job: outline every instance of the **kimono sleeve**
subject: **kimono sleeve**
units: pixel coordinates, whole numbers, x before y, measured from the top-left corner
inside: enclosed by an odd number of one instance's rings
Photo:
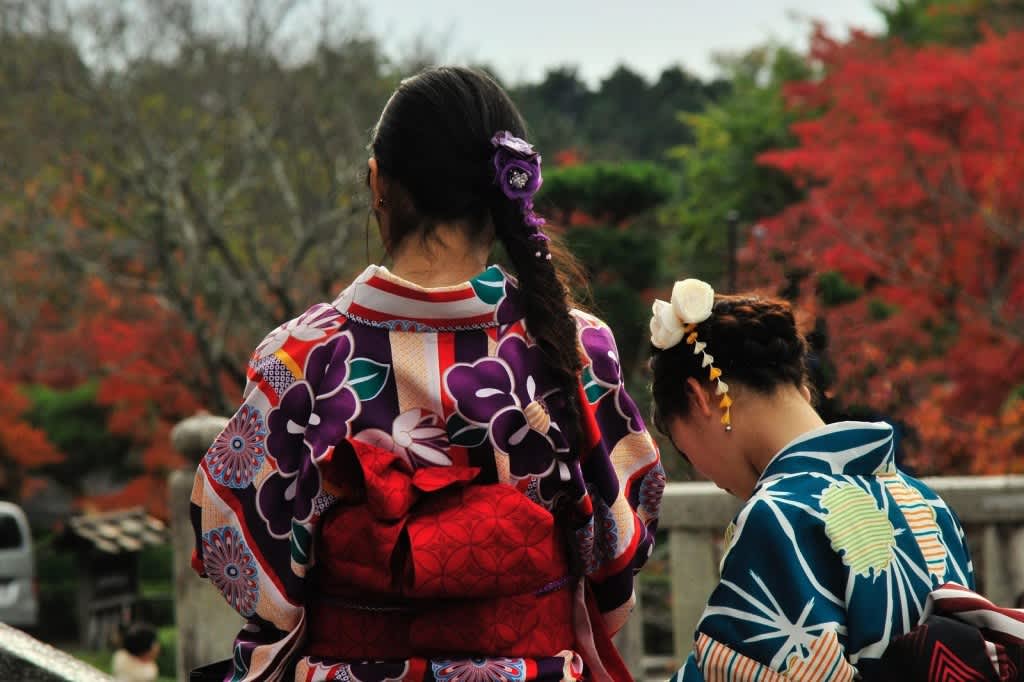
[[[765,495],[749,501],[726,533],[727,547],[720,583],[712,593],[697,629],[693,654],[673,679],[677,682],[803,679],[832,682],[853,680],[856,670],[846,658],[846,616],[844,592],[847,571],[832,548],[811,506],[802,509],[798,501]]]
[[[639,410],[625,387],[617,346],[610,330],[603,322],[589,315],[577,314],[584,365],[581,382],[585,445],[581,454],[581,468],[586,491],[584,498],[585,522],[576,529],[576,548],[599,609],[610,632],[615,632],[625,623],[634,603],[634,575],[646,562],[652,550],[665,477],[656,445],[646,429]]]
[[[306,575],[313,563],[312,541],[321,515],[332,499],[322,491],[319,465],[334,450],[329,444],[345,436],[349,422],[359,405],[345,384],[345,368],[352,348],[349,335],[339,331],[340,322],[326,310],[316,308],[275,331],[257,349],[249,366],[244,401],[206,453],[197,471],[191,497],[195,547],[192,567],[214,585],[226,600],[247,622],[234,642],[234,679],[280,680],[304,641]]]

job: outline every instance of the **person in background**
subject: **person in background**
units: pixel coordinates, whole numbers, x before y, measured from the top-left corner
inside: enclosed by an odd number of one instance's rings
[[[153,682],[158,678],[159,673],[156,661],[160,651],[160,646],[155,629],[147,624],[138,623],[130,626],[125,632],[122,638],[121,647],[114,653],[111,666],[112,675],[117,682]]]
[[[656,425],[701,474],[746,503],[728,528],[720,579],[698,624],[694,652],[673,679],[682,682],[798,679],[825,682],[853,680],[858,673],[870,678],[890,641],[916,627],[930,592],[949,582],[974,589],[973,570],[961,527],[952,510],[929,487],[896,468],[892,426],[881,422],[842,422],[826,425],[811,404],[806,372],[807,346],[788,302],[752,296],[718,296],[706,282],[690,279],[675,283],[670,302],[655,301],[651,323],[653,391]]]
[[[257,347],[249,366],[244,403],[201,461],[192,495],[196,548],[194,565],[247,621],[234,644],[235,680],[580,680],[631,680],[609,637],[623,625],[634,603],[634,576],[650,555],[665,478],[658,452],[626,387],[613,334],[600,319],[574,308],[563,280],[564,261],[532,207],[542,180],[540,156],[525,139],[525,123],[506,93],[491,78],[473,69],[443,67],[404,80],[389,100],[373,133],[368,171],[371,204],[392,266],[370,265],[333,303],[321,303],[274,331]],[[494,245],[501,245],[513,272],[489,263]]]

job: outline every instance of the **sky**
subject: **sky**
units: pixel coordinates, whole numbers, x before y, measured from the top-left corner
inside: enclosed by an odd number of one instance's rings
[[[419,37],[431,44],[444,44],[448,61],[469,61],[493,66],[504,80],[515,82],[538,80],[549,66],[578,65],[581,77],[595,85],[618,65],[622,63],[653,79],[667,66],[677,64],[698,75],[709,78],[716,73],[712,58],[715,52],[741,51],[772,38],[790,45],[806,45],[811,19],[820,19],[842,37],[850,26],[878,31],[883,23],[871,0],[381,0],[364,6],[368,25],[393,51],[403,51]]]

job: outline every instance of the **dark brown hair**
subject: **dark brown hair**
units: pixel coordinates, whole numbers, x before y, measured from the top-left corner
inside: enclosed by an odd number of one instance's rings
[[[770,394],[780,386],[791,385],[801,388],[806,382],[807,343],[799,330],[790,304],[782,300],[741,296],[725,296],[717,295],[712,315],[696,327],[698,339],[707,344],[706,352],[714,356],[715,366],[722,370],[722,379],[731,385],[741,385],[764,394]],[[710,385],[708,369],[702,366],[702,356],[693,352],[694,348],[684,341],[664,351],[653,347],[650,361],[654,409],[653,422],[660,431],[667,433],[665,420],[671,417],[687,417],[690,406],[686,380],[692,376]]]
[[[491,77],[477,70],[457,67],[440,67],[427,70],[403,81],[389,100],[374,131],[371,148],[381,173],[392,182],[385,199],[390,213],[388,250],[393,253],[399,244],[410,238],[428,240],[440,222],[457,222],[480,244],[499,239],[517,276],[527,329],[546,357],[549,368],[559,388],[564,391],[574,434],[579,420],[577,385],[581,362],[576,339],[576,325],[569,313],[572,304],[566,284],[566,273],[574,267],[570,258],[553,242],[549,247],[553,260],[536,257],[537,243],[528,239],[533,230],[526,226],[520,206],[505,196],[494,182],[492,137],[503,129],[520,138],[527,138],[525,122],[508,95]]]

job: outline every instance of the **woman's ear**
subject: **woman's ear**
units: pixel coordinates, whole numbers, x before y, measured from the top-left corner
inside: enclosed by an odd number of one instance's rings
[[[372,207],[376,210],[383,207],[385,183],[379,171],[379,167],[376,158],[372,157],[368,160],[369,176],[369,184],[371,192]]]
[[[801,385],[800,392],[806,402],[807,402],[813,406],[814,404],[810,387],[806,383]]]
[[[712,417],[711,403],[710,399],[702,383],[690,376],[687,380],[687,393],[691,402],[691,406],[706,418]]]

